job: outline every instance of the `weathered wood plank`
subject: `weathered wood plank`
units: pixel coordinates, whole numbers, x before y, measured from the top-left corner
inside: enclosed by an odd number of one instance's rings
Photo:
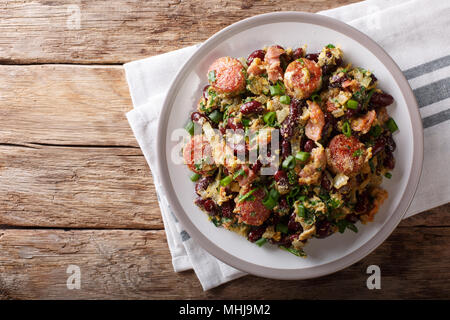
[[[39,65],[37,66],[0,66],[0,143],[25,144],[30,142],[77,145],[91,145],[138,146],[124,114],[132,108],[128,87],[125,80],[123,68],[118,66],[79,66],[57,65]]]
[[[40,0],[11,0],[0,3],[0,62],[12,64],[47,63],[121,63],[177,49],[203,41],[224,27],[242,19],[258,14],[282,10],[289,11],[293,10],[314,12],[351,3],[358,0],[338,0],[334,1],[316,0],[255,1],[251,0],[209,1],[194,0],[188,1],[149,1],[125,0],[115,1],[101,0],[97,1],[75,0],[54,1]]]
[[[173,273],[164,231],[88,230],[0,230],[0,298],[27,299],[91,299],[95,298],[118,299],[126,298],[147,299],[187,298],[256,299],[298,299],[361,298],[365,299],[398,298],[450,299],[450,272],[448,265],[450,254],[448,247],[450,239],[450,227],[423,228],[408,227],[397,229],[385,243],[364,260],[338,273],[321,278],[303,281],[278,281],[248,276],[207,292],[203,292],[193,272]],[[381,290],[370,290],[366,289],[367,267],[373,263],[381,267]],[[71,263],[81,268],[81,290],[68,290],[66,286],[67,277],[66,270]]]
[[[29,148],[6,146],[0,146],[0,225],[73,228],[140,228],[147,229],[162,228],[163,226],[150,171],[140,149],[134,148],[79,148],[36,146]]]

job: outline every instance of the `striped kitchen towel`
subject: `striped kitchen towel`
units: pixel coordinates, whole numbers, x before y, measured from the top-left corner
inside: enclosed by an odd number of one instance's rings
[[[407,217],[450,201],[450,173],[446,166],[450,158],[450,107],[450,40],[450,1],[386,0],[369,0],[322,12],[321,14],[336,18],[349,24],[368,35],[382,46],[393,58],[404,72],[418,100],[424,127],[424,165],[418,189],[406,216]],[[166,92],[177,71],[196,49],[198,45],[157,56],[125,64],[126,75],[134,107],[127,115],[131,127],[152,171],[161,210],[174,269],[177,272],[193,268],[204,290],[212,288],[246,274],[221,262],[199,247],[178,222],[165,198],[156,169],[156,157],[154,143],[157,121]]]

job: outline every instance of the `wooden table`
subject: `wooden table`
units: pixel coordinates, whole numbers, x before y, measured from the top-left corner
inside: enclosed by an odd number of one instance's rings
[[[450,234],[449,204],[445,205],[402,222],[389,239],[368,257],[343,271],[322,278],[305,281],[277,281],[248,276],[204,293],[193,272],[174,273],[150,171],[125,118],[125,113],[132,108],[122,63],[170,51],[200,42],[231,23],[256,14],[282,10],[317,11],[350,3],[355,0],[215,1],[93,1],[22,1],[5,1],[0,4],[0,276],[0,299],[156,298],[252,298],[256,299],[325,298],[450,298],[449,244]],[[373,264],[380,265],[382,274],[382,290],[368,290],[366,286],[366,268]],[[67,267],[73,263],[81,267],[81,290],[67,290]],[[76,19],[79,10],[80,16],[79,30]]]

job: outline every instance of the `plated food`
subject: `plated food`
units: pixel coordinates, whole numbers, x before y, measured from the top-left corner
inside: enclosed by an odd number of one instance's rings
[[[191,180],[195,183],[196,205],[209,215],[210,220],[216,225],[238,233],[260,246],[268,242],[299,256],[305,256],[304,247],[310,238],[325,238],[336,232],[343,232],[347,229],[357,233],[356,221],[371,222],[388,194],[380,185],[384,177],[391,179],[395,163],[393,153],[396,147],[392,134],[399,129],[388,113],[388,107],[394,101],[391,95],[377,88],[377,79],[373,73],[344,59],[343,50],[329,43],[319,52],[306,54],[306,46],[294,49],[274,45],[254,51],[246,58],[220,57],[209,66],[207,77],[209,84],[204,88],[195,111],[191,113],[186,129],[192,135],[182,150],[184,161],[193,173]],[[263,174],[263,169],[273,169],[269,174]]]

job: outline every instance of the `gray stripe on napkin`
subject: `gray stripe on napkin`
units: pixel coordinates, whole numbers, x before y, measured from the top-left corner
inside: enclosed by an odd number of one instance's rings
[[[416,97],[419,107],[420,108],[424,107],[431,104],[445,99],[450,97],[450,78],[447,78],[440,80],[418,88],[413,91]]]
[[[450,55],[448,55],[443,57],[412,68],[408,69],[403,72],[406,78],[409,80],[430,72],[437,70],[450,65]]]
[[[431,127],[440,123],[446,121],[450,119],[450,109],[448,109],[443,111],[442,111],[433,115],[423,118],[423,121],[422,119],[424,129],[427,128]]]
[[[190,235],[184,230],[180,232],[180,235],[183,242],[188,240],[190,239]]]

